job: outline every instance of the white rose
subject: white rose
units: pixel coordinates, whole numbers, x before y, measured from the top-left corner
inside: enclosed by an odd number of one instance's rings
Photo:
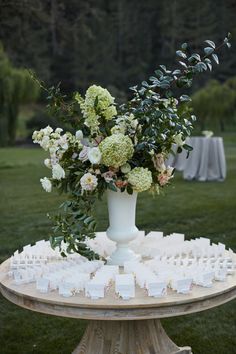
[[[100,149],[97,147],[92,147],[94,148],[89,148],[88,153],[88,157],[89,161],[93,164],[99,164],[101,160],[102,155],[101,154]]]
[[[175,135],[173,141],[174,139],[174,143],[175,143],[179,146],[183,146],[185,144],[185,140],[182,140],[182,133],[178,133],[180,134]]]
[[[81,130],[77,130],[79,131],[76,131],[75,135],[76,139],[81,140],[83,139],[83,132]]]
[[[125,163],[125,164],[121,166],[121,172],[125,174],[131,171],[131,166],[127,163]]]
[[[82,190],[92,191],[96,188],[98,181],[96,176],[95,176],[90,173],[86,173],[80,180],[80,185],[81,183]]]
[[[52,185],[50,180],[46,177],[42,178],[41,177],[40,181],[44,190],[47,192],[51,192],[52,188]]]
[[[51,168],[51,160],[47,158],[47,159],[44,160],[44,164],[47,168]]]
[[[53,165],[52,168],[52,175],[53,179],[61,180],[61,179],[65,178],[65,172],[63,168],[57,163]]]

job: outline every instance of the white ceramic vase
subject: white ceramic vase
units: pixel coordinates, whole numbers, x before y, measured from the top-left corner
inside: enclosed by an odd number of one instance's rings
[[[138,235],[138,230],[135,224],[136,207],[137,197],[137,192],[130,195],[126,192],[119,192],[121,191],[114,192],[108,189],[107,196],[108,203],[109,221],[109,227],[107,230],[107,234],[108,238],[109,238],[117,243],[117,248],[108,261],[108,264],[115,265],[123,266],[125,261],[134,260],[139,257],[129,248],[129,242],[135,239]]]

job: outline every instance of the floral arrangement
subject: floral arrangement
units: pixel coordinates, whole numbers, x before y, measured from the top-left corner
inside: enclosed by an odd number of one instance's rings
[[[52,247],[59,247],[62,255],[72,252],[78,252],[90,259],[97,256],[93,251],[89,249],[87,240],[95,236],[96,222],[93,214],[94,204],[97,198],[101,197],[107,189],[130,193],[148,191],[158,194],[166,186],[170,183],[174,172],[173,168],[164,165],[173,143],[178,145],[178,153],[185,149],[190,152],[192,148],[184,142],[186,137],[190,135],[196,118],[187,107],[191,97],[182,93],[184,88],[189,88],[195,76],[203,71],[212,70],[212,62],[219,63],[216,52],[223,46],[230,46],[228,35],[218,47],[210,40],[205,41],[207,45],[202,56],[191,52],[185,42],[176,53],[178,60],[178,69],[168,70],[164,65],[160,65],[153,76],[139,86],[132,87],[132,97],[127,103],[119,106],[106,88],[94,85],[88,88],[84,97],[77,92],[69,99],[61,93],[59,86],[46,89],[42,82],[38,81],[43,89],[47,91],[49,101],[48,108],[53,115],[64,120],[70,131],[65,132],[60,128],[54,130],[49,126],[33,133],[33,141],[49,152],[49,157],[44,162],[53,174],[50,178],[45,177],[40,180],[42,185],[46,192],[51,192],[53,188],[68,194],[69,198],[62,204],[60,213],[55,218],[54,234],[51,238]],[[176,94],[179,87],[181,94]]]

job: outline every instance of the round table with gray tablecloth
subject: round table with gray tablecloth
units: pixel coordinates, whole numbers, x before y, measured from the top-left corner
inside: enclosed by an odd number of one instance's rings
[[[226,176],[226,165],[223,141],[222,137],[190,137],[192,138],[187,138],[186,143],[194,148],[187,159],[187,153],[184,149],[182,153],[174,155],[170,155],[165,164],[173,167],[179,171],[183,171],[183,176],[185,180],[212,181],[223,181]],[[172,149],[176,152],[178,146],[174,145]]]

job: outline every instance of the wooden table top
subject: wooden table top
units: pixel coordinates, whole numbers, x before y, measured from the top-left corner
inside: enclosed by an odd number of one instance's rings
[[[236,298],[236,274],[227,277],[227,280],[223,282],[215,282],[212,288],[206,288],[194,285],[190,294],[178,294],[170,289],[167,290],[167,295],[161,298],[148,297],[144,289],[136,286],[135,298],[128,300],[122,300],[115,295],[114,288],[110,287],[107,291],[104,299],[92,300],[81,293],[71,297],[67,298],[60,296],[57,291],[52,291],[48,293],[44,294],[36,290],[35,283],[20,285],[14,285],[12,280],[7,275],[9,267],[9,259],[0,265],[0,290],[3,296],[10,301],[24,308],[43,313],[60,316],[84,319],[105,320],[136,320],[155,318],[163,318],[182,315],[202,311],[223,304],[235,298]]]

